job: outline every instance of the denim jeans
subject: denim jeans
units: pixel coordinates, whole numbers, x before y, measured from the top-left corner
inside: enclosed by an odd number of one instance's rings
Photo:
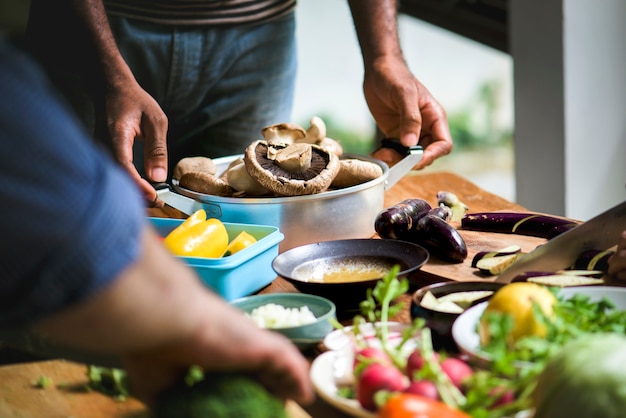
[[[169,158],[171,166],[183,157],[199,155],[214,157],[243,153],[248,144],[261,138],[261,128],[270,124],[290,121],[294,90],[296,67],[295,18],[292,14],[268,24],[220,27],[166,26],[111,16],[110,23],[121,52],[141,86],[155,98],[169,118],[168,140]],[[137,141],[134,154],[137,168],[143,170],[143,142]]]

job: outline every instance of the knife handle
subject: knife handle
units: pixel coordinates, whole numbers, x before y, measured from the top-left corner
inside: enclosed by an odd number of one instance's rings
[[[423,151],[423,147],[420,145],[416,145],[411,147],[407,147],[401,144],[399,138],[390,138],[386,137],[381,140],[380,148],[387,148],[392,149],[401,155],[406,156],[414,153],[418,151],[420,152]]]

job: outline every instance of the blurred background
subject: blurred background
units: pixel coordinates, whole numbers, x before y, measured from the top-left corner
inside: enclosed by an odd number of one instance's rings
[[[515,197],[514,163],[512,141],[513,125],[512,60],[510,55],[402,13],[399,18],[399,30],[401,43],[407,63],[413,72],[446,109],[455,145],[454,152],[424,170],[447,170],[456,172],[487,190],[513,201]],[[366,153],[373,149],[376,130],[362,93],[363,66],[360,51],[346,0],[300,0],[297,9],[297,31],[299,46],[299,75],[297,81],[294,112],[294,121],[306,127],[311,116],[321,116],[327,124],[328,136],[339,139],[349,152]]]

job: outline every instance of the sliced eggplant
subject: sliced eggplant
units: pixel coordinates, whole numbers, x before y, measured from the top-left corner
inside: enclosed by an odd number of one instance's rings
[[[452,215],[450,220],[455,221],[460,221],[467,212],[469,208],[466,204],[459,199],[457,195],[451,192],[443,191],[437,192],[437,201],[438,205],[443,205],[450,208]]]
[[[419,219],[428,213],[432,208],[430,204],[422,199],[407,199],[387,208],[380,212],[377,216],[374,223],[375,230],[381,238],[398,239],[405,239],[411,230],[414,229]]]
[[[471,264],[472,267],[476,267],[479,260],[486,258],[497,257],[502,256],[509,255],[521,252],[521,247],[517,245],[513,245],[494,251],[482,251],[477,253],[473,258]]]
[[[481,212],[477,213],[466,214],[461,220],[461,227],[464,229],[490,232],[507,233],[539,237],[549,239],[562,233],[578,225],[578,223],[567,219],[546,215],[531,213],[505,212]]]
[[[406,239],[423,246],[433,255],[447,261],[456,262],[461,262],[467,258],[467,247],[465,242],[457,230],[451,225],[441,218],[431,214],[422,217],[418,222],[415,228]]]
[[[499,275],[517,260],[517,259],[524,254],[521,252],[495,257],[483,258],[477,262],[476,267],[483,273],[489,275]]]
[[[528,278],[527,281],[548,286],[562,287],[588,285],[599,285],[604,283],[603,279],[581,275],[569,274],[552,274],[554,275],[537,276]]]
[[[613,255],[615,251],[611,250],[587,250],[580,255],[575,262],[573,268],[580,270],[597,270],[601,271],[606,274],[608,271],[608,259]]]

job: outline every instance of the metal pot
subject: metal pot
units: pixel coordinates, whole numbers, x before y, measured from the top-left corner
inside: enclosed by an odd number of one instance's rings
[[[383,175],[376,179],[355,186],[309,195],[286,197],[222,197],[200,193],[180,187],[175,181],[172,185],[173,191],[168,189],[158,190],[159,196],[164,202],[186,214],[190,214],[203,207],[207,212],[207,216],[217,218],[225,222],[276,226],[285,236],[279,247],[281,252],[301,245],[330,240],[371,237],[374,233],[374,220],[384,205],[384,191],[392,186],[414,166],[421,158],[423,151],[420,146],[407,149],[407,155],[390,169],[384,162],[368,157],[351,155],[346,157],[369,161],[379,164],[383,170]],[[230,163],[243,156],[237,155],[213,159],[218,168],[217,176],[226,170]]]

